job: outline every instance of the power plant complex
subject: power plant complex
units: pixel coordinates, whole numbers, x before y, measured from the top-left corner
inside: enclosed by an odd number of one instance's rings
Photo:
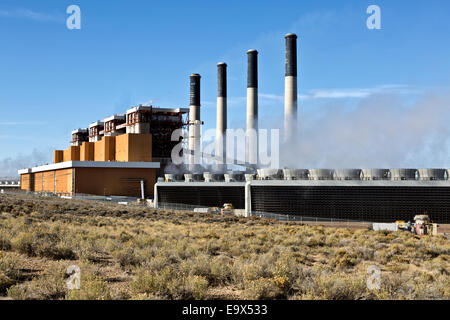
[[[389,222],[397,220],[411,221],[415,215],[427,214],[435,223],[450,223],[450,169],[336,169],[266,168],[260,164],[258,134],[258,51],[249,49],[248,53],[245,158],[242,171],[228,171],[227,136],[227,65],[224,61],[217,65],[217,117],[215,151],[216,166],[214,170],[204,168],[201,164],[204,155],[201,150],[200,74],[190,74],[190,108],[162,108],[146,105],[135,106],[122,114],[114,115],[72,132],[71,146],[66,150],[55,150],[53,164],[19,170],[21,190],[69,195],[83,194],[129,196],[154,199],[155,207],[174,204],[205,207],[221,207],[225,202],[243,211],[246,216],[270,214],[375,222]],[[288,33],[285,37],[285,91],[283,144],[292,145],[297,135],[298,109],[297,76],[297,35]],[[181,150],[188,163],[181,165],[172,165],[171,158],[174,148],[180,141],[172,141],[172,133],[177,129],[188,130],[188,147]]]

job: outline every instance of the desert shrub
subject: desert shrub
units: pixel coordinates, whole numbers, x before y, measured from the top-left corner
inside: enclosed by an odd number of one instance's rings
[[[337,300],[354,300],[364,298],[370,298],[370,294],[367,290],[364,276],[358,276],[341,273],[333,273],[321,271],[317,271],[307,277],[298,278],[295,286],[298,290],[296,297],[300,299],[314,299]]]
[[[21,253],[25,254],[29,256],[34,256],[35,254],[35,248],[33,235],[29,233],[20,233],[19,235],[12,240],[12,248],[17,251]]]
[[[259,279],[247,281],[245,291],[246,296],[250,299],[262,300],[277,299],[281,299],[286,298],[285,292],[284,292],[283,288],[280,288],[279,285],[284,286],[284,282],[287,279],[279,278],[281,279],[263,278],[259,278]]]
[[[13,286],[7,290],[8,296],[14,299],[21,300],[39,300],[60,299],[65,297],[66,291],[66,286],[64,278],[64,271],[60,268],[53,267],[55,268],[50,268],[49,273],[32,279],[31,281],[27,281]]]
[[[107,282],[103,280],[99,277],[92,274],[83,275],[82,274],[81,280],[80,289],[76,289],[70,290],[66,296],[67,300],[106,300],[111,299],[111,295],[108,286]]]
[[[21,277],[20,266],[20,261],[13,256],[7,256],[0,250],[0,293],[4,293],[8,287],[12,286],[19,281]]]
[[[355,266],[358,262],[358,254],[355,252],[351,250],[339,249],[336,253],[336,255],[331,259],[330,264],[334,267],[340,269],[344,269]]]
[[[12,245],[10,240],[7,238],[5,234],[1,233],[0,234],[0,250],[7,251],[11,250],[12,249]]]
[[[129,248],[127,249],[116,252],[114,252],[113,257],[118,260],[119,263],[122,268],[125,268],[138,265],[143,261],[142,257],[138,256],[133,249]]]
[[[173,269],[166,267],[160,273],[156,274],[148,272],[140,272],[131,284],[131,289],[135,295],[144,294],[151,295],[163,298],[176,299],[203,299],[207,297],[208,280],[202,276],[192,275],[185,275],[176,273]]]

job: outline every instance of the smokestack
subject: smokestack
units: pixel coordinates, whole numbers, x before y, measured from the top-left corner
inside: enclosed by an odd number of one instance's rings
[[[190,74],[190,101],[189,124],[189,150],[194,151],[194,155],[190,154],[189,157],[189,170],[192,172],[196,171],[196,169],[200,163],[200,101],[200,78],[201,78],[199,74]]]
[[[247,51],[248,59],[247,90],[247,118],[246,123],[247,127],[246,134],[246,161],[250,164],[257,165],[258,161],[258,139],[257,135],[258,125],[258,87],[257,64],[257,59],[258,51],[253,49]]]
[[[284,141],[288,143],[293,141],[296,134],[297,122],[297,35],[292,33],[285,35],[286,43],[285,70],[285,106],[284,129]]]
[[[217,66],[218,85],[217,102],[217,117],[216,140],[216,157],[220,157],[220,160],[217,161],[217,171],[224,172],[226,168],[226,141],[227,119],[227,64],[223,62],[219,62]]]

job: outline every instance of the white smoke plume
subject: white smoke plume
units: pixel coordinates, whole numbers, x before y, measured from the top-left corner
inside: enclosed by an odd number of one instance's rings
[[[307,112],[301,112],[299,116],[300,132],[297,141],[289,146],[284,146],[280,159],[283,167],[298,168],[392,168],[399,167],[422,168],[450,168],[450,92],[425,94],[412,104],[405,102],[405,97],[392,94],[375,94],[361,100],[354,105],[349,106],[350,100],[331,100],[320,108],[320,116],[312,116]],[[302,110],[301,103],[298,110]]]
[[[17,170],[32,167],[39,165],[49,163],[51,162],[51,151],[47,150],[42,151],[35,149],[29,154],[27,155],[20,154],[14,157],[9,157],[0,159],[0,177],[5,178],[18,178]]]

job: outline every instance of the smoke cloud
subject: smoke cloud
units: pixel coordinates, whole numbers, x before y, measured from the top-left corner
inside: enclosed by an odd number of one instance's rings
[[[300,113],[299,118],[300,127],[298,139],[291,145],[282,147],[281,162],[283,167],[298,168],[393,168],[398,167],[423,168],[450,168],[450,92],[426,93],[413,103],[406,102],[403,96],[392,94],[376,94],[358,101],[334,99],[321,106],[320,111],[316,110],[313,117],[310,111]],[[301,102],[298,110],[302,110]]]
[[[15,157],[8,157],[0,160],[0,177],[5,178],[18,178],[17,170],[25,168],[33,167],[40,164],[51,163],[51,151],[47,150],[41,151],[34,149],[30,154],[26,155],[21,154]]]

